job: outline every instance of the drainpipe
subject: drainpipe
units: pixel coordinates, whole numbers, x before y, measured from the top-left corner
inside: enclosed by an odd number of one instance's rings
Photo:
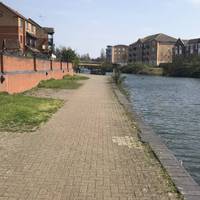
[[[34,69],[35,73],[37,71],[36,60],[36,56],[34,54],[33,59]]]
[[[69,73],[69,62],[67,60],[67,70]]]
[[[53,62],[54,61],[50,60],[50,70],[53,71]]]
[[[60,62],[60,68],[62,71],[62,59]]]
[[[4,57],[3,52],[1,52],[1,73],[4,73],[4,59],[3,61]]]

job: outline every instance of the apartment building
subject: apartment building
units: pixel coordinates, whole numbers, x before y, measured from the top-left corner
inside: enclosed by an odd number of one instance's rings
[[[40,25],[30,18],[29,17],[29,21],[35,25],[36,29],[36,36],[37,40],[36,45],[36,50],[37,48],[40,52],[45,53],[52,53],[54,50],[54,39],[53,41],[54,30],[53,28],[45,27],[41,27]]]
[[[108,45],[106,49],[106,61],[109,63],[113,63],[113,46]]]
[[[173,49],[175,42],[176,44],[177,39],[162,33],[158,33],[160,34],[151,35],[141,39],[138,39],[138,41],[130,45],[129,44],[128,53],[128,62],[131,63],[140,63],[149,64],[153,65],[158,66],[162,63],[171,63],[173,59]]]
[[[32,20],[26,18],[22,15],[16,11],[1,2],[0,3],[0,48],[1,50],[10,51],[16,51],[20,52],[24,54],[28,52],[37,53],[49,53],[48,39],[49,35],[53,36],[54,30],[53,32],[51,28],[51,32],[49,33],[47,28],[42,27]]]
[[[117,45],[113,46],[107,46],[106,52],[106,56],[107,62],[114,64],[118,64],[123,65],[127,64],[128,58],[128,46],[126,45]]]
[[[195,56],[199,55],[200,57],[200,38],[193,39],[187,40],[183,40],[179,38],[175,44],[173,50],[173,55],[174,57],[179,56],[184,56],[182,57],[188,56],[192,56],[197,55]]]

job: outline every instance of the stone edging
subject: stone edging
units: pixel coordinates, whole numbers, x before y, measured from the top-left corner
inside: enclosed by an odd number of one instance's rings
[[[162,139],[157,135],[155,133],[150,126],[146,125],[141,118],[136,113],[133,109],[131,103],[125,95],[119,90],[115,84],[111,84],[114,92],[120,103],[121,104],[123,105],[127,112],[131,114],[131,116],[136,122],[140,131],[139,135],[141,138],[142,142],[149,144],[151,148],[168,174],[171,178],[177,189],[183,196],[185,200],[200,200],[200,187],[194,180],[181,164],[173,154],[162,141]]]

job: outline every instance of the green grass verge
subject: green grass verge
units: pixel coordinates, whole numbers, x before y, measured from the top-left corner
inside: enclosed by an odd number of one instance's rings
[[[63,105],[63,101],[61,100],[48,99],[44,98],[39,98],[27,96],[21,95],[23,94],[17,95],[11,95],[4,93],[0,93],[0,127],[0,131],[4,131],[15,132],[19,131],[21,132],[32,131],[38,128],[41,123],[45,122]]]
[[[63,79],[59,80],[52,79],[44,81],[41,81],[39,85],[37,86],[40,88],[44,88],[61,89],[76,89],[78,88],[83,84],[77,81],[86,80],[90,78],[83,76],[79,76],[75,75],[77,76],[65,76]]]
[[[88,80],[89,78],[89,77],[77,75],[73,76],[65,76],[64,79],[75,81]]]

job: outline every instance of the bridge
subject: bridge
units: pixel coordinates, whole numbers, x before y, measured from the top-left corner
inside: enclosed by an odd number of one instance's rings
[[[79,67],[94,68],[98,68],[102,67],[103,63],[99,62],[85,61],[80,61],[79,66]]]

